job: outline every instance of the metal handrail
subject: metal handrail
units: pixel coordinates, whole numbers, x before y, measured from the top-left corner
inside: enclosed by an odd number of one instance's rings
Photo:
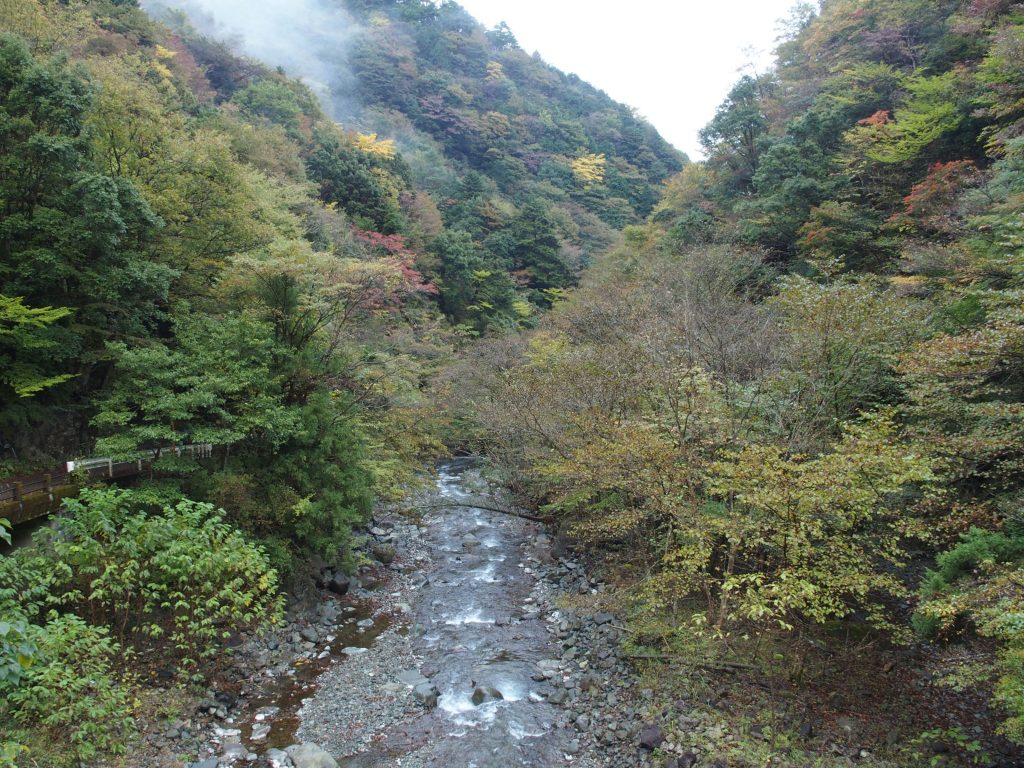
[[[84,471],[91,478],[105,477],[110,478],[127,477],[141,473],[156,459],[169,453],[178,456],[187,454],[196,458],[211,458],[214,447],[211,443],[181,446],[172,446],[141,452],[135,460],[116,460],[110,457],[98,457],[68,461],[59,468],[49,473],[41,474],[0,482],[0,502],[20,501],[23,497],[35,493],[50,492],[54,486],[67,484],[73,473]]]

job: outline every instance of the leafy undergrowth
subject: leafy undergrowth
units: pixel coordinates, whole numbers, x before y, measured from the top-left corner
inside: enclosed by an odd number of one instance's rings
[[[230,525],[211,505],[182,500],[173,505],[159,504],[144,493],[106,488],[83,490],[80,500],[65,500],[65,514],[57,527],[37,532],[32,545],[0,558],[0,744],[1,766],[61,766],[117,759],[135,736],[139,712],[140,680],[157,665],[176,674],[180,684],[201,681],[231,636],[242,630],[257,631],[282,617],[277,577],[264,550]]]

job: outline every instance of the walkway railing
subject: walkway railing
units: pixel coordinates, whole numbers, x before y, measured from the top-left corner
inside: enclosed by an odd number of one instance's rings
[[[198,458],[211,458],[214,446],[209,444],[168,447],[144,452],[133,460],[118,460],[108,457],[101,457],[69,461],[50,472],[0,482],[0,517],[7,517],[13,525],[49,514],[58,507],[62,498],[76,493],[79,479],[114,479],[138,476],[150,470],[154,460],[165,455],[186,455]]]

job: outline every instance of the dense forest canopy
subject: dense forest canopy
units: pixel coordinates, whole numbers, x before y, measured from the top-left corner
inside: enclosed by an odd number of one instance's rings
[[[1024,5],[1008,0],[824,0],[795,8],[770,70],[740,78],[700,136],[707,160],[691,163],[632,110],[521,50],[507,25],[486,30],[451,0],[344,0],[359,28],[345,54],[354,89],[348,115],[328,115],[312,87],[202,34],[184,12],[144,12],[134,0],[0,0],[0,440],[5,477],[47,470],[70,456],[156,457],[147,476],[124,488],[73,481],[57,531],[0,560],[0,766],[28,765],[56,734],[68,765],[121,750],[133,727],[131,690],[114,661],[128,649],[142,671],[173,657],[183,681],[201,681],[224,646],[226,622],[253,630],[281,619],[283,586],[318,556],[352,569],[360,556],[353,544],[377,501],[398,501],[423,485],[423,467],[452,450],[486,455],[490,472],[611,573],[636,655],[690,661],[702,670],[756,668],[800,698],[807,664],[834,665],[852,632],[870,648],[920,649],[935,694],[990,700],[1003,744],[1024,742]],[[729,740],[719,745],[730,765],[813,764],[799,743]],[[968,766],[981,743],[942,714],[919,713]],[[891,744],[879,765],[919,765],[918,741]],[[987,744],[997,742],[982,711],[976,726]],[[213,447],[196,455],[172,450],[191,443]]]

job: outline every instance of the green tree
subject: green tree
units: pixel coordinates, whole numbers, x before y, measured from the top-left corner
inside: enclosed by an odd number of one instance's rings
[[[0,400],[0,410],[7,411],[14,398],[30,397],[45,389],[58,385],[73,377],[68,374],[49,375],[46,369],[54,367],[51,360],[48,365],[47,356],[53,357],[57,344],[48,331],[49,327],[70,315],[72,310],[64,308],[27,308],[21,298],[11,298],[0,295],[0,380],[5,390]]]
[[[749,189],[758,167],[761,152],[760,139],[766,133],[768,121],[763,111],[762,101],[771,87],[771,81],[766,77],[744,76],[732,89],[712,120],[700,133],[700,141],[710,159],[711,165],[724,168],[729,172],[736,187],[742,190]]]
[[[570,287],[575,281],[573,274],[561,254],[561,245],[554,222],[543,202],[539,200],[530,200],[508,226],[511,245],[510,254],[514,271],[521,272],[526,278],[527,285],[532,289],[532,300],[542,306],[550,306],[551,301],[547,292],[553,289],[558,290]]]
[[[110,455],[132,457],[142,449],[164,449],[187,444],[213,444],[227,447],[255,437],[276,446],[285,440],[293,423],[281,400],[281,382],[275,378],[273,366],[277,351],[270,327],[235,314],[223,317],[191,316],[182,308],[175,323],[174,342],[167,344],[158,343],[132,348],[117,343],[110,348],[116,359],[113,386],[100,402],[93,424],[105,435],[98,441],[97,450]]]

